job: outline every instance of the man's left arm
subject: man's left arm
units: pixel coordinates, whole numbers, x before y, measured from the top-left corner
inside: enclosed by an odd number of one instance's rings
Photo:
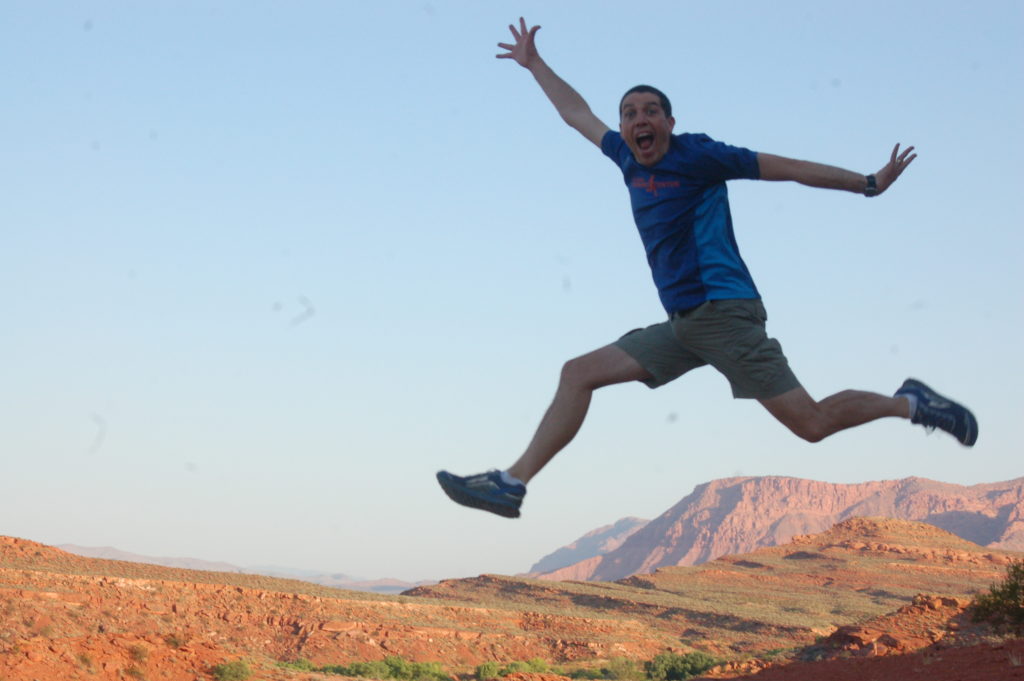
[[[772,181],[794,181],[808,186],[849,191],[870,196],[879,195],[889,188],[916,157],[913,145],[901,152],[897,143],[892,152],[889,162],[873,175],[867,176],[837,167],[762,153],[757,154],[760,173],[760,179]],[[875,187],[871,187],[873,177]]]

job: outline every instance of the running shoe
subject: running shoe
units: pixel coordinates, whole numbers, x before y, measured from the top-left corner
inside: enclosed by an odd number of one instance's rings
[[[976,418],[970,410],[954,401],[937,393],[925,384],[915,379],[907,379],[894,395],[896,397],[912,395],[917,399],[917,406],[911,418],[912,423],[921,425],[930,430],[939,429],[952,435],[963,445],[971,447],[975,444],[978,434],[978,426]]]
[[[522,484],[509,484],[503,481],[501,471],[493,470],[480,474],[462,477],[443,471],[438,472],[436,477],[445,493],[455,502],[465,506],[491,512],[504,517],[515,518],[520,517],[520,507],[527,488]]]

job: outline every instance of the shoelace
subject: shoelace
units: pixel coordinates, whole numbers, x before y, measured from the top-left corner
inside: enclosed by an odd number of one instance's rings
[[[920,422],[930,431],[934,431],[937,427],[948,432],[954,432],[956,425],[956,418],[951,414],[935,411],[925,406],[919,405],[918,409]]]

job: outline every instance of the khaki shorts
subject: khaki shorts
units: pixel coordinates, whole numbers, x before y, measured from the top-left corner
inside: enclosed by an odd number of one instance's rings
[[[710,364],[729,379],[734,398],[770,399],[801,385],[790,368],[778,341],[767,337],[765,329],[766,313],[761,301],[736,299],[709,301],[685,313],[673,315],[670,320],[628,333],[614,343],[637,361],[654,378],[644,381],[651,389],[666,384],[693,369]]]

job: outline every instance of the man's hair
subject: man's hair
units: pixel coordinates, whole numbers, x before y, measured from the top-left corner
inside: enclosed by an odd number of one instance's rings
[[[624,94],[620,100],[619,109],[621,115],[623,103],[626,97],[634,93],[651,93],[657,95],[660,101],[660,105],[664,112],[666,117],[671,117],[672,113],[671,104],[667,96],[660,90],[650,85],[640,84],[631,88]]]

